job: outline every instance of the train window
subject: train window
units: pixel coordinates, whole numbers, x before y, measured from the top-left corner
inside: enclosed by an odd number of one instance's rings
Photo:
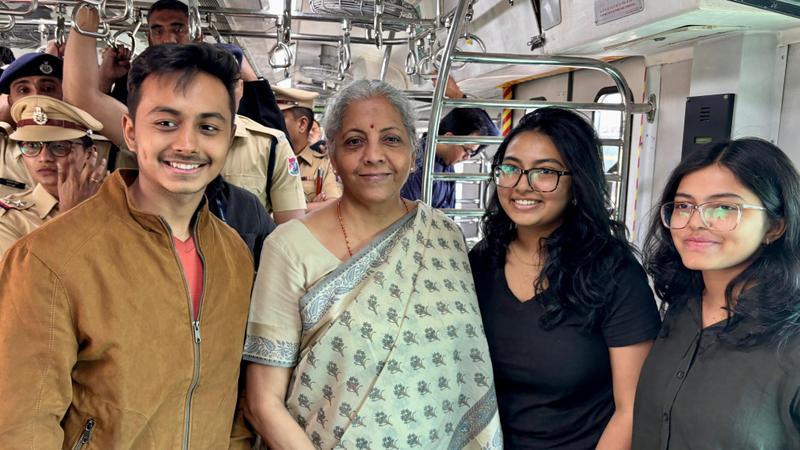
[[[595,111],[592,117],[593,125],[603,143],[602,147],[603,169],[606,174],[608,191],[613,203],[616,198],[619,187],[619,160],[622,146],[610,141],[620,142],[622,138],[622,112],[616,111]],[[616,87],[605,87],[598,92],[595,99],[596,103],[618,104],[622,102],[622,98]],[[611,206],[616,208],[616,204]]]

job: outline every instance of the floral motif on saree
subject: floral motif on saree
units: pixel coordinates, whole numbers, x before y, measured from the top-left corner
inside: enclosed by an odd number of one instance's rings
[[[316,283],[298,303],[302,320],[300,351],[294,355],[287,354],[293,343],[277,342],[266,336],[247,335],[245,359],[265,364],[297,360],[287,396],[286,407],[305,430],[314,445],[321,449],[502,449],[502,440],[488,350],[477,305],[463,237],[457,227],[441,213],[421,204],[416,210],[398,221],[345,263]]]

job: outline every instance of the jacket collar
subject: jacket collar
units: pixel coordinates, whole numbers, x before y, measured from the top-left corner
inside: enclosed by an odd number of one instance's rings
[[[127,215],[147,231],[162,233],[166,231],[171,231],[164,220],[159,216],[148,213],[136,208],[132,203],[129,188],[138,176],[138,170],[132,169],[119,169],[113,173],[107,182],[103,184],[99,194],[106,198],[114,210]],[[191,222],[198,221],[197,225],[199,230],[209,224],[209,210],[204,196]]]

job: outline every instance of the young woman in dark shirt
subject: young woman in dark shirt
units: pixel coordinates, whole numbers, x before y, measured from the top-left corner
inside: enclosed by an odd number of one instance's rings
[[[660,216],[653,219],[646,245],[646,268],[653,278],[656,291],[668,306],[663,327],[643,368],[636,396],[633,447],[638,450],[661,449],[750,449],[771,450],[800,449],[800,255],[800,179],[789,158],[773,144],[757,139],[740,139],[693,152],[683,160],[668,179],[661,201]]]
[[[625,239],[624,225],[609,218],[609,204],[600,155],[600,144],[591,126],[577,113],[555,108],[543,108],[526,115],[501,144],[493,160],[495,190],[482,226],[486,237],[470,253],[475,283],[494,368],[499,410],[507,449],[626,449],[630,447],[633,399],[640,368],[661,324],[645,274]]]

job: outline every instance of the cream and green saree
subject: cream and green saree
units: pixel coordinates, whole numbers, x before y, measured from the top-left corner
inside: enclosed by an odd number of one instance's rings
[[[499,449],[503,447],[488,350],[481,322],[463,238],[456,225],[442,214],[420,203],[417,209],[406,215],[345,263],[339,263],[317,242],[316,254],[322,267],[316,266],[307,250],[313,237],[298,221],[292,229],[278,230],[266,241],[261,271],[280,272],[280,276],[259,276],[253,298],[243,358],[255,363],[294,368],[285,404],[318,449]]]

